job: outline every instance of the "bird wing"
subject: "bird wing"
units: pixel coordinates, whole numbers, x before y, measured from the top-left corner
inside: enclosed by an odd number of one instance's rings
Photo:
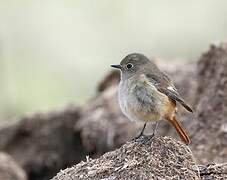
[[[148,74],[145,74],[146,79],[155,86],[158,91],[164,94],[170,98],[171,99],[180,103],[184,108],[190,112],[193,112],[192,108],[184,102],[184,101],[181,97],[176,88],[172,82],[166,74],[162,73],[155,75],[150,73],[146,73]]]

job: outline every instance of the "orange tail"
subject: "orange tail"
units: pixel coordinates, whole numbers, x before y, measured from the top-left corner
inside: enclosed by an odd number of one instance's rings
[[[191,142],[189,137],[187,133],[179,123],[175,117],[175,116],[171,119],[172,118],[167,118],[167,119],[175,128],[178,134],[182,140],[183,142],[184,140],[185,144],[190,144],[190,142]]]

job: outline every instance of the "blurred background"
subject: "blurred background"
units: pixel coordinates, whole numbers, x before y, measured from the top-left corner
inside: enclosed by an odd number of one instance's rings
[[[155,56],[166,60],[166,64],[173,59],[197,60],[201,52],[207,49],[209,43],[226,40],[227,34],[227,0],[205,0],[189,1],[173,0],[168,2],[163,0],[141,0],[139,4],[132,0],[117,0],[113,1],[107,0],[92,1],[78,0],[55,1],[51,0],[42,1],[34,0],[0,0],[0,119],[0,123],[11,121],[27,113],[59,109],[70,103],[82,104],[95,93],[95,88],[98,82],[110,69],[110,64],[119,62],[127,53],[136,52],[143,53],[150,57]]]

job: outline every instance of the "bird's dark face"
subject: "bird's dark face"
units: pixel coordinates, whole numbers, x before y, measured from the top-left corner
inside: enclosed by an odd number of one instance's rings
[[[135,53],[127,55],[124,59],[123,59],[119,65],[111,65],[111,67],[120,69],[121,70],[121,74],[122,78],[129,78],[134,75],[138,72],[139,72],[146,67],[147,64],[150,63],[149,59],[143,55],[141,54]]]

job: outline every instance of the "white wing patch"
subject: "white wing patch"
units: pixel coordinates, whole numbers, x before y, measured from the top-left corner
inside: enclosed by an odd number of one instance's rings
[[[172,86],[168,86],[167,89],[172,91],[176,91]]]

